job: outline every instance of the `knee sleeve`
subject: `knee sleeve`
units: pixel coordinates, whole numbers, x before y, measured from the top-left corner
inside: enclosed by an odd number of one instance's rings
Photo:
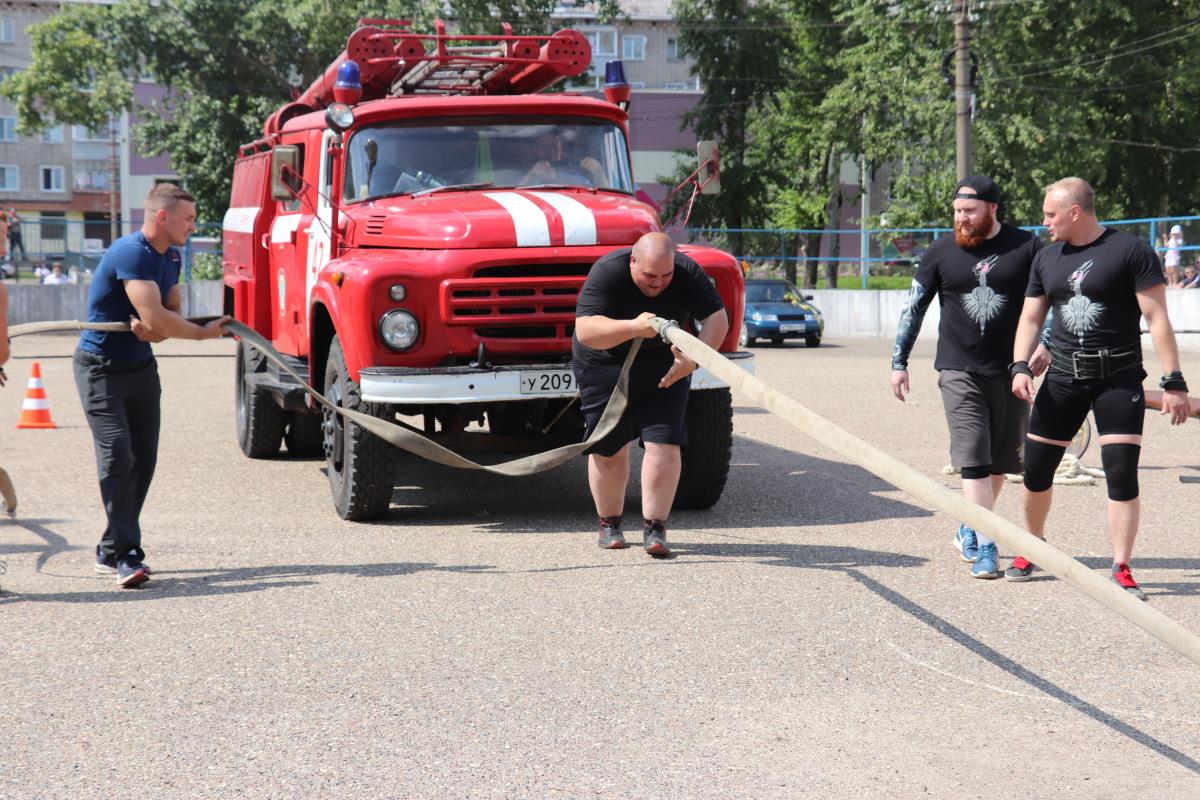
[[[983,466],[979,466],[965,467],[961,468],[960,473],[963,480],[972,480],[988,478],[992,475],[990,464]]]
[[[1054,445],[1039,441],[1027,439],[1025,444],[1024,459],[1024,485],[1029,491],[1042,492],[1051,488],[1056,471],[1065,451],[1065,446]]]
[[[1110,444],[1101,447],[1101,457],[1106,479],[1109,499],[1117,501],[1126,501],[1136,499],[1139,494],[1139,489],[1137,472],[1140,455],[1140,445],[1130,444]]]

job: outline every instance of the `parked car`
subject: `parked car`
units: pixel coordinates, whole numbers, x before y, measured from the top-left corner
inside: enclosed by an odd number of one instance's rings
[[[793,285],[783,280],[752,279],[746,281],[746,303],[744,321],[741,331],[739,343],[744,347],[754,346],[757,339],[769,339],[774,345],[780,345],[786,339],[804,339],[808,347],[817,347],[821,343],[824,327],[824,320],[819,310],[811,304],[812,295],[804,295]]]

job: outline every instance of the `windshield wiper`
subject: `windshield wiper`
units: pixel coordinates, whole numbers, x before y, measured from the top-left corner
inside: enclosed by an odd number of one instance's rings
[[[453,191],[466,191],[483,188],[492,187],[494,182],[479,182],[475,183],[469,183],[449,185],[435,187],[412,193],[412,198],[428,195],[435,193]]]

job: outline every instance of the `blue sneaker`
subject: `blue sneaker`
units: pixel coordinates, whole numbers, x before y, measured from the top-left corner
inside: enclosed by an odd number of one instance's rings
[[[996,579],[1002,576],[999,568],[997,546],[993,543],[986,543],[978,547],[978,555],[977,559],[971,568],[972,577],[984,579]]]
[[[971,563],[977,560],[979,548],[978,549],[976,533],[973,529],[965,525],[961,524],[953,540],[953,544],[960,553],[961,558],[966,562]]]

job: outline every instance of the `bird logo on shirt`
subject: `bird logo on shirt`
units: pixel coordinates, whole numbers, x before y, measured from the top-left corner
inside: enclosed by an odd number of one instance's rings
[[[1066,303],[1059,306],[1063,322],[1067,329],[1078,337],[1079,345],[1083,347],[1085,335],[1097,327],[1105,309],[1105,305],[1092,300],[1082,292],[1082,284],[1095,263],[1089,259],[1069,276],[1068,283],[1074,294]]]
[[[986,323],[1000,315],[1007,299],[987,286],[987,275],[995,266],[998,261],[998,255],[993,254],[975,265],[972,270],[980,285],[970,292],[960,295],[965,310],[969,317],[979,324],[981,336],[985,331]]]

